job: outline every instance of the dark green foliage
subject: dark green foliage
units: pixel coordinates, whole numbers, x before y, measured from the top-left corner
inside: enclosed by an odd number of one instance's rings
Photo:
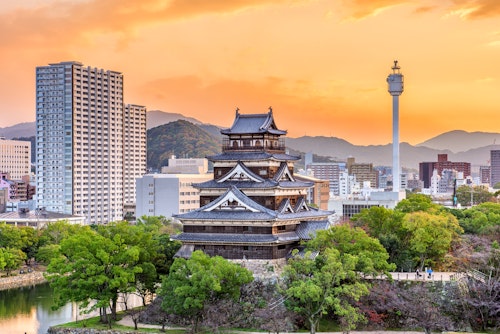
[[[153,169],[158,169],[168,164],[168,160],[173,154],[179,158],[202,158],[219,153],[221,150],[221,143],[219,139],[201,129],[197,126],[189,122],[182,120],[169,123],[147,130],[147,167]]]

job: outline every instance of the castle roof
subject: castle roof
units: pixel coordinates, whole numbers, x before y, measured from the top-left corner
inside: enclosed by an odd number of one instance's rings
[[[285,188],[296,188],[308,188],[314,185],[312,182],[296,181],[293,177],[286,163],[282,162],[278,171],[272,179],[265,179],[255,173],[247,167],[243,162],[239,161],[230,171],[218,179],[195,184],[193,184],[194,187],[200,189],[226,189],[232,186],[236,186],[241,189],[247,189],[254,188],[262,189]]]
[[[317,231],[327,229],[330,225],[327,219],[320,221],[303,221],[298,227],[296,231],[287,232],[276,234],[253,234],[231,233],[183,233],[173,236],[172,239],[178,240],[183,242],[198,243],[216,243],[249,244],[266,244],[285,243],[311,239],[315,236]]]
[[[221,133],[225,135],[238,134],[263,134],[267,133],[275,135],[285,135],[287,132],[283,130],[279,130],[276,126],[273,115],[271,107],[267,114],[240,114],[238,108],[236,111],[236,116],[233,124],[230,128],[221,130]]]
[[[300,160],[300,157],[284,153],[270,153],[260,151],[262,152],[223,152],[223,153],[211,156],[207,156],[206,158],[211,161],[264,161],[268,160],[281,161],[296,161]]]
[[[195,210],[183,214],[173,215],[180,220],[197,220],[220,221],[263,221],[296,220],[307,219],[305,220],[322,219],[332,213],[307,206],[304,201],[299,201],[295,207],[286,204],[288,200],[282,202],[282,207],[276,211],[267,208],[259,204],[247,196],[235,186],[231,185],[229,189],[215,200]]]

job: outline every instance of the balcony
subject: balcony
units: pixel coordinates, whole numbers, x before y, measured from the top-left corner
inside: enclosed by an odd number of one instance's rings
[[[281,138],[277,140],[262,140],[256,139],[246,140],[248,139],[241,140],[227,139],[223,139],[222,146],[222,152],[258,152],[281,153],[285,153],[285,139]]]

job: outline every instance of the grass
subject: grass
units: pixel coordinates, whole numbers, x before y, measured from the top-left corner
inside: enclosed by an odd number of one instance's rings
[[[54,326],[56,327],[67,328],[91,328],[101,330],[109,330],[108,325],[100,322],[99,316],[95,317],[89,318]],[[156,328],[139,328],[136,333],[162,333],[166,332],[172,334],[181,334],[185,333],[185,330],[173,329],[167,329],[163,332]],[[122,330],[128,332],[135,329],[134,327],[119,325],[121,324],[112,323],[112,330]]]

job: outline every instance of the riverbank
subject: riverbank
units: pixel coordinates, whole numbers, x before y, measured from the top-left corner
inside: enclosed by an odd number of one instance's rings
[[[0,277],[0,290],[6,290],[16,288],[31,286],[44,283],[48,281],[43,277],[44,271],[42,268],[39,268],[30,272],[24,269],[17,271],[14,276],[6,276]]]

